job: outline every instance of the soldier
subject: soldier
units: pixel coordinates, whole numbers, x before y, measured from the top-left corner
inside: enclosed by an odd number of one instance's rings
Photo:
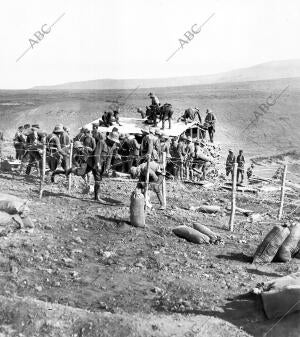
[[[105,111],[102,117],[102,122],[103,126],[108,127],[112,126],[113,124],[113,112],[111,111]]]
[[[99,123],[96,122],[92,124],[92,137],[95,139],[96,145],[98,141],[103,138],[103,137],[99,131],[98,132]]]
[[[184,113],[178,120],[179,122],[180,120],[185,122],[185,124],[189,123],[194,121],[197,114],[200,124],[202,123],[201,117],[198,108],[187,108]]]
[[[120,126],[121,126],[119,117],[120,115],[120,109],[121,108],[117,107],[113,110],[113,115],[116,123]]]
[[[180,158],[177,150],[178,144],[178,137],[172,137],[169,151],[170,155],[170,159],[169,170],[174,177],[178,179],[180,178]]]
[[[113,158],[121,158],[117,153],[117,146],[119,143],[119,137],[118,133],[114,131],[109,134],[105,140],[101,140],[97,143],[94,155],[94,165],[92,169],[93,176],[95,181],[94,190],[94,199],[101,202],[100,193],[100,183],[104,174],[108,174],[111,166],[111,162]]]
[[[61,134],[64,130],[61,124],[57,124],[59,125],[56,125],[52,133],[46,137],[46,143],[47,159],[47,163],[49,167],[52,172],[56,170],[59,165],[60,165],[65,154],[61,146],[60,139]],[[54,176],[51,181],[54,182]]]
[[[22,163],[27,160],[29,161],[27,166],[26,169],[26,175],[30,175],[32,166],[36,166],[39,176],[42,169],[42,159],[40,151],[42,147],[43,143],[43,138],[42,136],[38,134],[39,126],[38,124],[34,124],[31,129],[31,133],[29,133],[26,139],[26,146],[25,144],[26,152],[22,159]]]
[[[24,128],[23,126],[19,126],[18,129],[18,130],[15,135],[13,140],[15,149],[16,151],[16,159],[21,161],[25,153],[25,149],[26,137],[23,132]]]
[[[148,129],[141,130],[143,134],[143,136],[141,144],[141,161],[143,162],[147,161],[147,158],[145,158],[150,156],[150,158],[151,158],[153,154],[154,143],[154,139],[153,132],[150,128]]]
[[[253,174],[254,165],[252,162],[249,168],[248,166],[247,172],[247,176],[248,180],[249,181]]]
[[[95,139],[91,136],[91,131],[87,128],[85,128],[84,131],[85,137],[84,137],[82,142],[83,146],[84,146],[89,154],[92,154],[94,151],[96,147],[96,143]]]
[[[187,138],[185,134],[184,134],[180,136],[179,142],[177,148],[177,150],[180,162],[180,178],[183,179],[184,167],[185,160],[186,156],[186,142]]]
[[[195,150],[194,144],[192,140],[191,136],[188,136],[186,141],[187,141],[185,158],[186,168],[186,173],[189,178],[190,176],[192,180],[193,178],[193,172],[192,167],[194,158]]]
[[[164,210],[165,206],[161,190],[160,189],[161,186],[163,181],[163,176],[159,163],[158,163],[154,161],[150,161],[149,166],[149,184],[150,186],[156,194],[160,203],[160,207],[159,210]],[[137,167],[132,167],[130,171],[131,177],[134,179],[138,177],[139,177],[139,182],[137,186],[137,188],[144,189],[146,184],[145,185],[146,180],[147,170],[147,163],[143,163]]]
[[[77,134],[74,138],[74,142],[77,141],[82,142],[85,136],[84,129],[86,128],[82,127],[80,130],[79,134]]]
[[[121,134],[119,138],[120,140],[120,144],[119,148],[118,153],[121,157],[122,165],[122,172],[125,173],[129,172],[129,168],[130,154],[130,150],[129,135],[127,134]]]
[[[62,149],[63,149],[69,146],[70,144],[70,138],[68,133],[65,128],[62,124],[59,124],[59,125],[62,130],[63,131],[59,133],[60,143]]]
[[[216,119],[214,115],[210,109],[207,109],[206,112],[205,123],[205,127],[206,127],[209,134],[210,142],[213,143],[214,139],[215,127]]]
[[[158,126],[157,125],[157,115],[161,112],[159,111],[160,105],[160,103],[158,97],[151,92],[147,95],[149,96],[151,100],[151,104],[149,108],[150,108],[150,118],[153,122],[154,127]]]
[[[194,160],[193,167],[200,171],[202,174],[200,179],[203,180],[207,179],[206,178],[207,165],[207,161],[203,159],[206,155],[203,150],[205,143],[202,141],[196,140],[195,143],[195,155]]]
[[[138,142],[135,136],[131,136],[133,137],[129,137],[129,152],[130,154],[129,165],[128,169],[130,170],[132,166],[138,166],[140,161],[139,159],[140,149],[141,145]]]
[[[243,150],[241,150],[240,149],[239,154],[237,157],[237,165],[238,163],[237,172],[237,183],[239,183],[239,176],[241,176],[241,180],[240,182],[242,185],[244,178],[244,171],[245,159],[243,154]]]
[[[233,180],[233,168],[235,161],[235,157],[232,150],[230,149],[229,148],[229,153],[227,157],[226,164],[226,176],[228,176],[230,172]]]

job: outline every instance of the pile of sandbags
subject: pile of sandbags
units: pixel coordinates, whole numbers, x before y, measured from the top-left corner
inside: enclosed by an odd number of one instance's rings
[[[18,228],[33,227],[33,225],[29,215],[30,211],[28,205],[28,201],[19,198],[10,194],[0,193],[0,236],[4,236]]]
[[[298,223],[289,227],[285,226],[275,225],[272,229],[266,236],[262,242],[258,247],[254,255],[253,259],[253,263],[269,263],[273,261],[286,262],[290,261],[292,257],[298,257],[298,253],[300,248],[299,239],[300,241],[300,224]]]
[[[220,237],[204,225],[194,223],[192,228],[188,226],[184,225],[179,226],[173,229],[173,233],[178,236],[178,237],[183,238],[190,242],[198,244],[203,244],[201,243],[207,244],[214,243],[214,244],[220,241]]]

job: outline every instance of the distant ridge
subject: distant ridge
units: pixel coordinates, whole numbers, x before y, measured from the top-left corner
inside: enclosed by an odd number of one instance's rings
[[[37,90],[89,90],[121,89],[146,88],[169,87],[193,85],[214,83],[254,81],[274,79],[300,77],[300,59],[296,59],[294,60],[287,60],[267,62],[249,67],[216,74],[198,76],[176,77],[170,78],[136,79],[101,79],[67,83],[47,86],[36,86],[30,89]]]

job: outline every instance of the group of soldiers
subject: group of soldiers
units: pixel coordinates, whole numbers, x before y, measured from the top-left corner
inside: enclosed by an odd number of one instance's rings
[[[171,123],[174,111],[171,104],[167,103],[161,105],[161,104],[158,98],[154,93],[150,92],[148,96],[150,97],[151,103],[149,107],[146,107],[146,113],[139,107],[136,112],[140,113],[143,119],[147,118],[147,123],[153,125],[153,127],[157,127],[158,121],[162,121],[162,130],[166,129],[165,128],[165,122],[168,121],[169,123],[169,129],[171,129]],[[211,109],[207,109],[205,118],[203,123],[200,114],[199,109],[195,108],[189,108],[185,110],[183,116],[179,117],[177,121],[183,121],[187,124],[193,122],[198,118],[198,121],[201,125],[201,130],[200,137],[204,140],[206,137],[206,132],[208,132],[210,142],[213,143],[216,123],[216,118]]]
[[[233,178],[234,164],[237,163],[237,175],[236,179],[238,184],[243,184],[244,180],[245,162],[244,153],[243,155],[243,150],[239,150],[239,154],[236,158],[235,156],[232,149],[229,149],[228,154],[226,161],[226,165],[225,168],[227,177],[230,173],[233,180]],[[255,164],[251,163],[247,170],[247,176],[248,180],[252,177],[253,173],[254,165]]]

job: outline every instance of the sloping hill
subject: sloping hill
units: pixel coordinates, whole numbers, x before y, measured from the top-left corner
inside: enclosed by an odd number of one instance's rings
[[[85,90],[92,89],[96,90],[115,89],[132,89],[137,87],[144,88],[169,87],[195,85],[213,83],[230,82],[253,81],[275,79],[283,78],[300,77],[300,60],[285,60],[283,61],[276,61],[264,63],[245,68],[237,69],[232,71],[216,74],[200,76],[179,77],[167,78],[139,79],[100,79],[85,81],[73,82],[50,86],[39,86],[32,88],[39,90],[49,90],[53,89],[66,90],[74,89],[79,90]]]

